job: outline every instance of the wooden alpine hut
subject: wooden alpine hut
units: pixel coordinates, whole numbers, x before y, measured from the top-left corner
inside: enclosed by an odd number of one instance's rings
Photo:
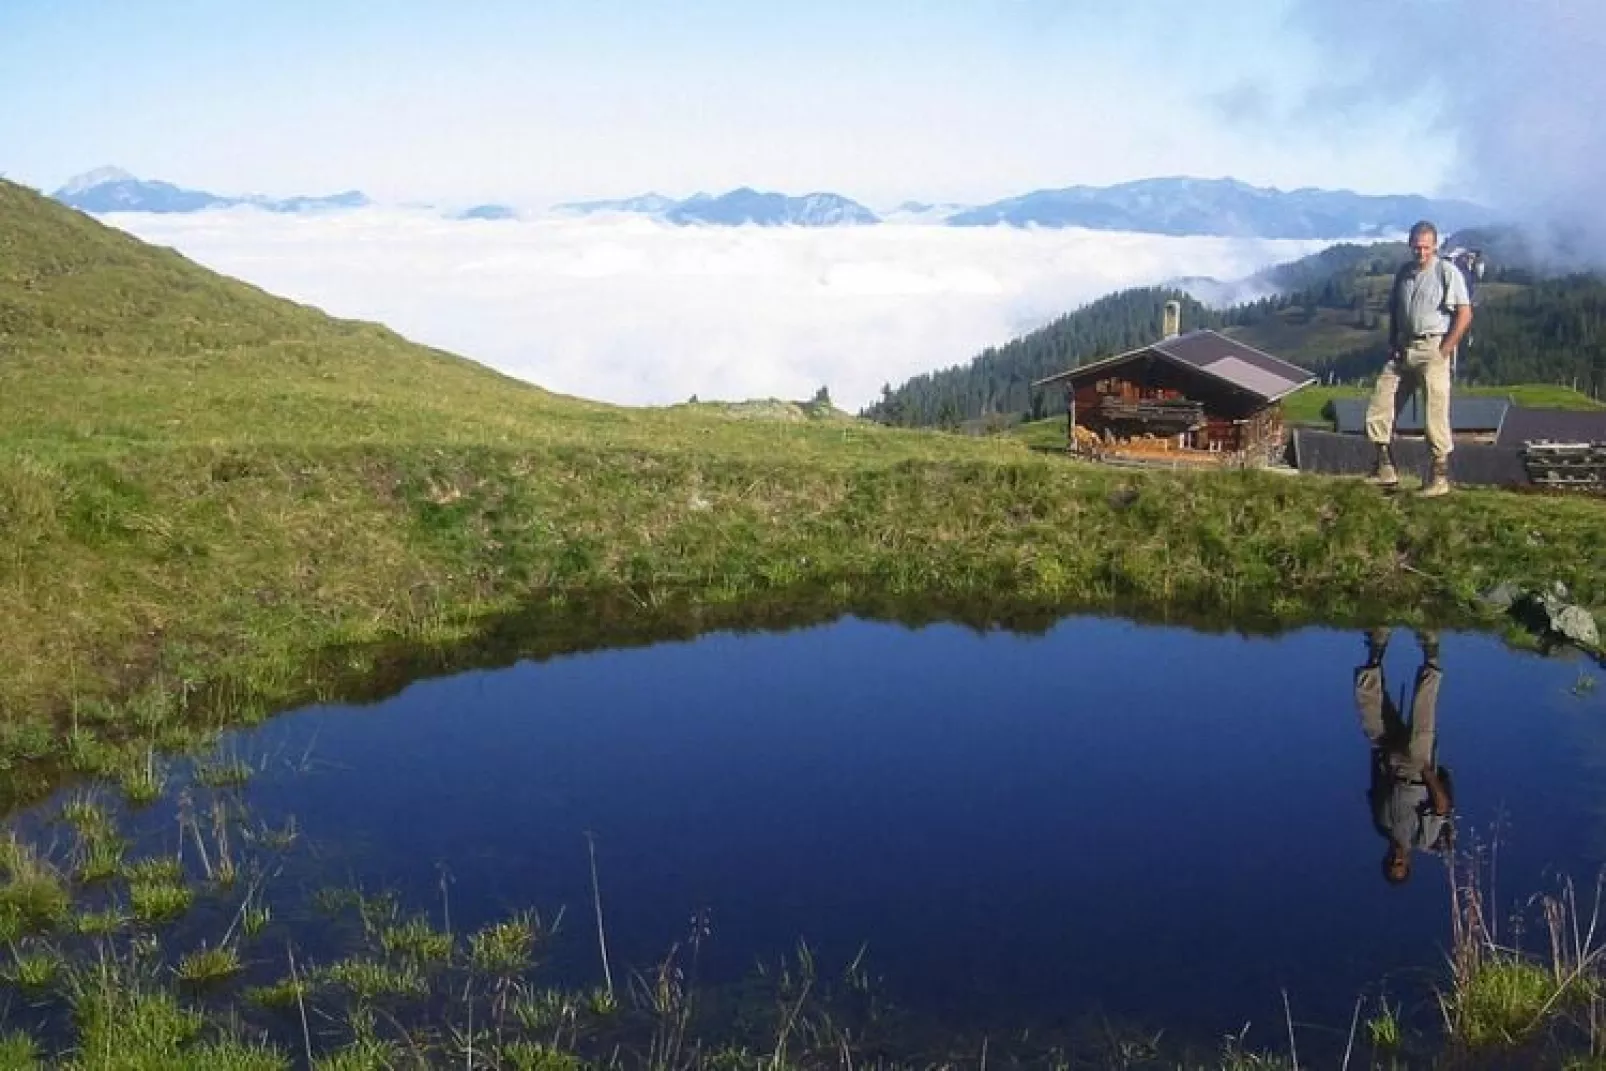
[[[1285,439],[1281,400],[1315,381],[1311,372],[1206,328],[1183,334],[1169,334],[1158,342],[1038,380],[1034,387],[1062,386],[1066,393],[1069,449],[1075,453],[1118,460],[1262,464],[1280,454]],[[1167,308],[1168,326],[1175,322],[1176,310]]]

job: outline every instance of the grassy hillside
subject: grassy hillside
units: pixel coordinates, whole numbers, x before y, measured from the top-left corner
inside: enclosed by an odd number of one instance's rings
[[[1355,315],[1348,310],[1316,307],[1311,309],[1291,308],[1255,325],[1225,328],[1223,333],[1264,351],[1285,357],[1307,367],[1362,349],[1385,346],[1387,341],[1386,320],[1381,326],[1363,327],[1357,324]]]
[[[80,733],[93,723],[149,741],[189,710],[242,718],[317,695],[367,695],[412,671],[525,654],[782,616],[801,599],[815,612],[921,613],[928,600],[995,616],[1121,606],[1170,615],[1213,609],[1248,620],[1362,619],[1379,604],[1406,617],[1462,607],[1473,588],[1496,577],[1563,579],[1594,603],[1606,603],[1606,551],[1597,503],[1469,494],[1431,505],[1381,499],[1354,482],[1133,473],[1080,466],[1002,438],[984,441],[833,419],[758,419],[746,408],[622,409],[553,395],[367,324],[339,321],[215,275],[9,184],[0,183],[0,704],[0,753],[90,764]]]

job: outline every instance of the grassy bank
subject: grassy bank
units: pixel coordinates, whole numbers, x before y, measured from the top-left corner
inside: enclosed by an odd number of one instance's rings
[[[1013,604],[1041,613],[1122,607],[1163,614],[1211,612],[1271,622],[1464,613],[1475,590],[1497,579],[1564,580],[1585,603],[1606,604],[1606,543],[1599,503],[1471,492],[1435,504],[1382,498],[1353,482],[1258,475],[1129,473],[1078,465],[1003,438],[984,441],[878,427],[785,405],[626,410],[557,396],[364,324],[339,321],[210,273],[0,182],[0,703],[12,752],[66,759],[64,728],[110,732],[138,711],[187,711],[197,699],[249,713],[354,688],[376,660],[411,665],[426,650],[443,666],[470,660],[489,637],[510,649],[509,622],[596,604],[628,608],[620,617],[724,613],[756,601],[779,605],[806,592],[813,613],[918,602]]]
[[[203,683],[227,677],[271,699],[297,699],[300,667],[321,649],[427,637],[448,645],[529,604],[604,597],[645,607],[670,601],[721,605],[796,588],[837,593],[844,608],[880,592],[948,598],[1008,595],[1025,603],[1092,609],[1130,603],[1284,619],[1349,618],[1368,608],[1409,616],[1446,594],[1464,600],[1495,579],[1559,579],[1598,605],[1606,562],[1599,503],[1468,492],[1442,504],[1384,499],[1354,481],[1299,480],[1256,474],[1131,474],[1031,456],[1023,449],[856,428],[734,428],[683,418],[700,441],[609,446],[584,439],[538,448],[410,444],[127,447],[78,457],[70,450],[17,449],[1,491],[11,555],[0,583],[0,699],[11,711],[68,710],[75,699],[127,696],[157,681]]]

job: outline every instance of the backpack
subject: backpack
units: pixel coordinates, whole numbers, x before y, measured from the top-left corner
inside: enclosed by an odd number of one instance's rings
[[[1481,252],[1477,250],[1458,249],[1452,254],[1439,257],[1441,284],[1447,293],[1451,285],[1451,278],[1447,272],[1454,270],[1459,272],[1465,285],[1469,303],[1473,305],[1477,305],[1477,285],[1483,274],[1485,265]]]

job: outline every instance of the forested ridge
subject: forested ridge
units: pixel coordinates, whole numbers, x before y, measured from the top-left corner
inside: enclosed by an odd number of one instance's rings
[[[899,386],[885,385],[880,399],[863,414],[886,423],[917,426],[956,426],[964,422],[1039,419],[1065,410],[1061,390],[1032,390],[1030,383],[1084,363],[1141,346],[1160,337],[1164,304],[1174,298],[1182,303],[1182,329],[1213,328],[1309,369],[1326,379],[1348,383],[1371,378],[1386,356],[1388,321],[1386,307],[1390,281],[1408,252],[1401,242],[1369,245],[1343,244],[1252,276],[1245,284],[1276,291],[1272,296],[1213,310],[1180,290],[1162,287],[1135,288],[1107,295],[1013,341],[987,349],[966,364],[918,376]],[[1606,396],[1606,280],[1597,274],[1545,275],[1524,259],[1492,263],[1478,289],[1478,305],[1472,337],[1459,356],[1458,379],[1469,384],[1562,383],[1597,396]]]
[[[988,348],[966,365],[917,376],[896,389],[884,385],[881,398],[864,414],[882,422],[910,426],[949,425],[991,414],[1023,414],[1035,419],[1064,409],[1057,391],[1031,390],[1030,383],[1078,364],[1132,349],[1158,337],[1165,302],[1174,299],[1181,302],[1183,330],[1220,326],[1220,315],[1179,290],[1155,287],[1131,289],[1110,294],[1002,346]]]

